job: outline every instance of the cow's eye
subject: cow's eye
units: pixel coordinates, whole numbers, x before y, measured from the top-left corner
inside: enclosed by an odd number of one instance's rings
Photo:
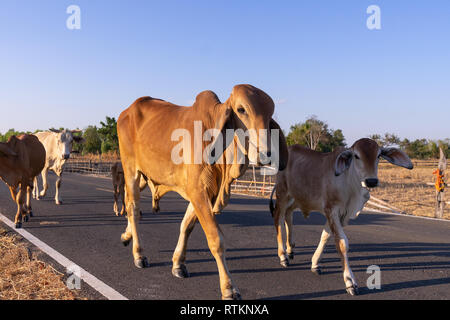
[[[242,107],[241,107],[237,109],[238,112],[242,114],[245,114],[246,112],[244,108]]]
[[[355,158],[359,160],[361,158],[356,154],[355,153]]]

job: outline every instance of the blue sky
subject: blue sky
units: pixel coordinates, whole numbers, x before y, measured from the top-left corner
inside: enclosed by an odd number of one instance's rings
[[[266,91],[276,103],[275,117],[285,131],[312,114],[327,122],[332,129],[342,128],[348,143],[372,133],[390,132],[409,139],[422,138],[437,139],[450,138],[450,4],[449,0],[415,1],[342,0],[338,1],[202,1],[43,0],[37,1],[1,0],[0,5],[0,133],[12,128],[19,130],[45,129],[52,127],[84,128],[91,124],[97,125],[106,115],[116,117],[138,97],[148,95],[164,99],[180,105],[190,105],[198,93],[206,89],[214,90],[224,102],[235,84],[250,83]],[[81,8],[81,30],[70,30],[66,28],[67,7],[74,4]],[[373,3],[381,8],[381,30],[368,30],[366,8]]]

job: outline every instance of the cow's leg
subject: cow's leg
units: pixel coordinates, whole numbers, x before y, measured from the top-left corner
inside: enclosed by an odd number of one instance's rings
[[[140,173],[131,174],[127,175],[125,186],[126,194],[126,199],[127,213],[128,223],[127,227],[125,231],[121,236],[122,243],[127,246],[132,239],[133,243],[133,248],[132,248],[135,266],[139,268],[144,268],[149,266],[148,262],[146,257],[142,255],[142,247],[140,246],[140,242],[138,230],[138,224],[140,219],[140,215],[139,202],[140,196],[139,183]]]
[[[295,243],[292,241],[293,227],[292,229],[293,221],[293,212],[295,208],[295,204],[293,204],[288,208],[287,208],[285,216],[286,237],[286,246],[287,250],[286,251],[289,258],[289,259],[293,259],[294,257],[293,248],[295,247]]]
[[[126,196],[126,192],[124,184],[120,184],[122,185],[119,185],[119,193],[121,197],[122,206],[120,214],[122,216],[127,214],[126,211],[126,206],[125,202]]]
[[[119,214],[118,205],[118,201],[119,189],[118,191],[119,186],[115,185],[113,186],[114,196],[114,202],[113,209],[114,211],[116,216],[120,215]]]
[[[180,233],[177,245],[172,258],[173,263],[172,272],[173,275],[179,278],[185,278],[190,276],[185,265],[186,255],[187,242],[190,235],[195,226],[197,219],[193,205],[190,202],[185,214],[180,227]]]
[[[31,204],[31,198],[32,188],[29,184],[29,186],[27,186],[26,205],[26,213],[31,217],[33,217],[33,214]]]
[[[155,214],[160,212],[160,208],[159,203],[160,199],[157,193],[155,193],[152,197],[152,212],[155,213]]]
[[[330,222],[330,228],[335,240],[336,247],[339,254],[340,254],[343,266],[343,273],[344,281],[346,286],[346,290],[350,295],[354,295],[358,294],[358,287],[355,279],[349,264],[348,257],[348,251],[349,249],[348,240],[343,230],[340,220],[338,216],[338,212],[333,212],[331,221]]]
[[[17,186],[10,186],[9,188],[11,195],[12,198],[15,203],[17,200],[17,195],[18,191]]]
[[[33,199],[39,200],[39,193],[38,180],[37,175],[35,178],[34,176],[33,183],[33,192],[32,190]]]
[[[62,200],[59,194],[60,186],[61,188],[61,183],[62,169],[55,171],[56,175],[57,175],[56,186],[55,198],[55,202],[57,205],[61,205],[62,204]]]
[[[152,212],[154,213],[158,213],[160,212],[159,201],[160,199],[158,191],[158,187],[154,185],[154,183],[150,180],[148,180],[148,185],[151,191],[152,195]]]
[[[277,199],[274,212],[273,218],[277,236],[278,254],[280,260],[280,264],[284,267],[288,267],[289,261],[284,245],[283,238],[283,232],[282,227],[285,223],[285,218],[287,202],[287,196],[282,196],[278,197],[278,192],[277,194]]]
[[[238,289],[234,285],[232,281],[231,276],[227,267],[225,256],[225,246],[222,232],[220,230],[212,210],[211,202],[203,192],[198,194],[195,194],[189,197],[193,205],[199,221],[206,236],[209,248],[216,261],[220,279],[220,286],[222,295],[222,299],[226,300],[233,299],[240,299],[241,297]]]
[[[16,194],[16,197],[15,197],[17,205],[17,212],[15,218],[15,226],[16,228],[20,228],[22,227],[22,223],[23,215],[26,215],[26,211],[24,211],[23,207],[26,194],[27,187],[25,184],[21,183],[19,190]]]
[[[321,274],[320,262],[323,252],[325,246],[330,236],[330,231],[328,225],[329,224],[326,224],[323,230],[321,235],[320,242],[312,258],[311,271],[316,274]]]
[[[44,168],[41,174],[43,183],[43,188],[41,192],[40,191],[40,196],[43,197],[45,196],[48,189],[48,180],[47,182],[48,170],[49,170],[48,168]]]

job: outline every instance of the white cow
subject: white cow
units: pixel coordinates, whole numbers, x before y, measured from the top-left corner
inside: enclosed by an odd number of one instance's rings
[[[43,182],[43,189],[39,194],[37,176],[34,181],[33,198],[39,199],[39,196],[44,197],[48,189],[47,176],[49,170],[53,170],[58,177],[56,183],[56,188],[55,201],[57,205],[62,204],[62,200],[59,194],[59,189],[61,185],[61,176],[63,171],[63,167],[67,159],[69,159],[71,152],[72,152],[73,142],[81,143],[85,140],[81,137],[75,136],[72,134],[81,130],[58,130],[50,129],[50,131],[39,132],[35,134],[43,145],[46,151],[46,162],[44,168],[41,173]]]

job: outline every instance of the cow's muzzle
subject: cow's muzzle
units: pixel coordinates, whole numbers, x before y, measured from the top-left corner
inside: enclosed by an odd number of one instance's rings
[[[378,186],[379,180],[376,178],[367,178],[369,179],[365,179],[364,182],[365,186],[369,188],[374,188]]]

